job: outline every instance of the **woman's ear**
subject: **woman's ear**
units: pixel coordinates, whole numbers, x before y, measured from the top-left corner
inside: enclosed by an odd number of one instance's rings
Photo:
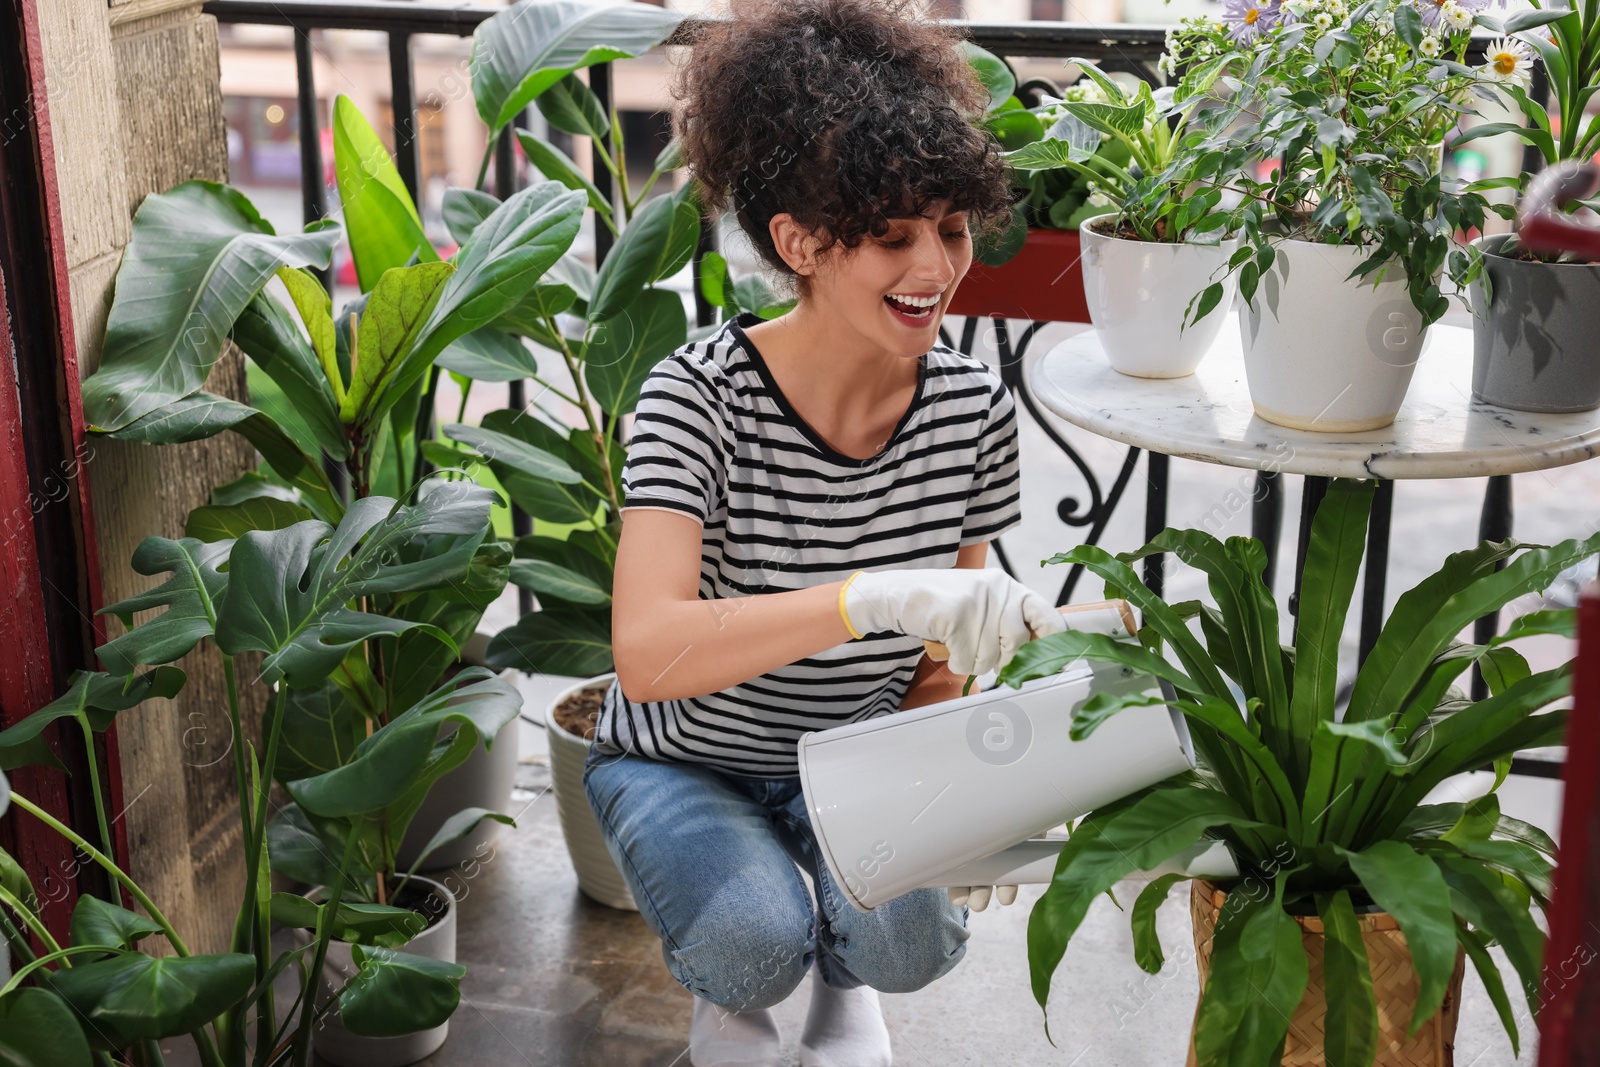
[[[795,274],[804,277],[810,277],[816,270],[816,249],[821,243],[819,239],[800,224],[789,213],[779,212],[769,222],[769,232],[778,253]]]

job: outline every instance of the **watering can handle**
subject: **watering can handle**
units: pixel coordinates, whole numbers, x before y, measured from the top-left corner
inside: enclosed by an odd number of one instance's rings
[[[1137,630],[1134,614],[1130,604],[1124,599],[1112,599],[1105,601],[1059,607],[1058,611],[1065,616],[1093,612],[1100,613],[1114,611],[1120,616],[1121,624],[1126,636],[1132,636]],[[949,650],[943,643],[924,639],[923,644],[928,658],[936,662],[943,662],[949,659]]]

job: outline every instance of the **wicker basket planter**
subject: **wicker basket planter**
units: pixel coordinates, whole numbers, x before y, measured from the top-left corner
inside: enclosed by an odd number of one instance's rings
[[[1464,952],[1458,950],[1457,960],[1442,1007],[1408,1042],[1405,1035],[1418,990],[1418,981],[1405,940],[1394,919],[1385,912],[1357,916],[1369,960],[1377,1006],[1379,1033],[1374,1067],[1454,1067],[1453,1051],[1464,968]],[[1321,920],[1315,916],[1297,917],[1309,965],[1308,987],[1290,1022],[1282,1063],[1287,1067],[1320,1067],[1324,1064],[1323,1047],[1325,1005],[1322,980],[1323,940]],[[1191,909],[1201,990],[1205,988],[1210,968],[1212,934],[1226,894],[1209,882],[1197,878],[1191,882]],[[1195,1067],[1196,1059],[1191,1045],[1188,1066]]]

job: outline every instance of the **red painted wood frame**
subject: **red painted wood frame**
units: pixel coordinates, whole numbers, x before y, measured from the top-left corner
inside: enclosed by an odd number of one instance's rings
[[[1568,1067],[1600,1063],[1600,584],[1591,583],[1580,602],[1578,655],[1574,678],[1574,705],[1568,727],[1559,861],[1549,916],[1550,936],[1545,955],[1540,1020],[1540,1067]]]
[[[86,478],[95,452],[86,437],[79,397],[79,381],[36,0],[0,0],[0,115],[6,116],[0,141],[0,597],[0,727],[16,722],[61,693],[72,670],[95,666],[93,648],[105,638],[93,612],[103,603]],[[33,881],[49,929],[64,940],[70,911],[80,892],[105,893],[110,882],[96,865],[79,861],[64,839],[15,808],[0,820],[0,845],[17,857]],[[12,788],[77,829],[96,826],[86,769],[89,758],[98,761],[113,818],[122,811],[122,790],[114,734],[106,735],[99,751],[88,751],[76,729],[46,735],[70,773],[24,767],[10,774]],[[114,822],[118,857],[126,859],[125,823]]]

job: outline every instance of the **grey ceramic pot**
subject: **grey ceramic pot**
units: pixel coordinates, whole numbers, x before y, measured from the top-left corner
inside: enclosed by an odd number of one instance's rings
[[[1472,243],[1484,253],[1484,272],[1490,280],[1491,298],[1485,301],[1482,283],[1472,284],[1470,297],[1474,312],[1473,396],[1476,400],[1510,409],[1552,413],[1587,411],[1600,407],[1600,265],[1538,263],[1496,255],[1510,235],[1498,234],[1478,238]]]

